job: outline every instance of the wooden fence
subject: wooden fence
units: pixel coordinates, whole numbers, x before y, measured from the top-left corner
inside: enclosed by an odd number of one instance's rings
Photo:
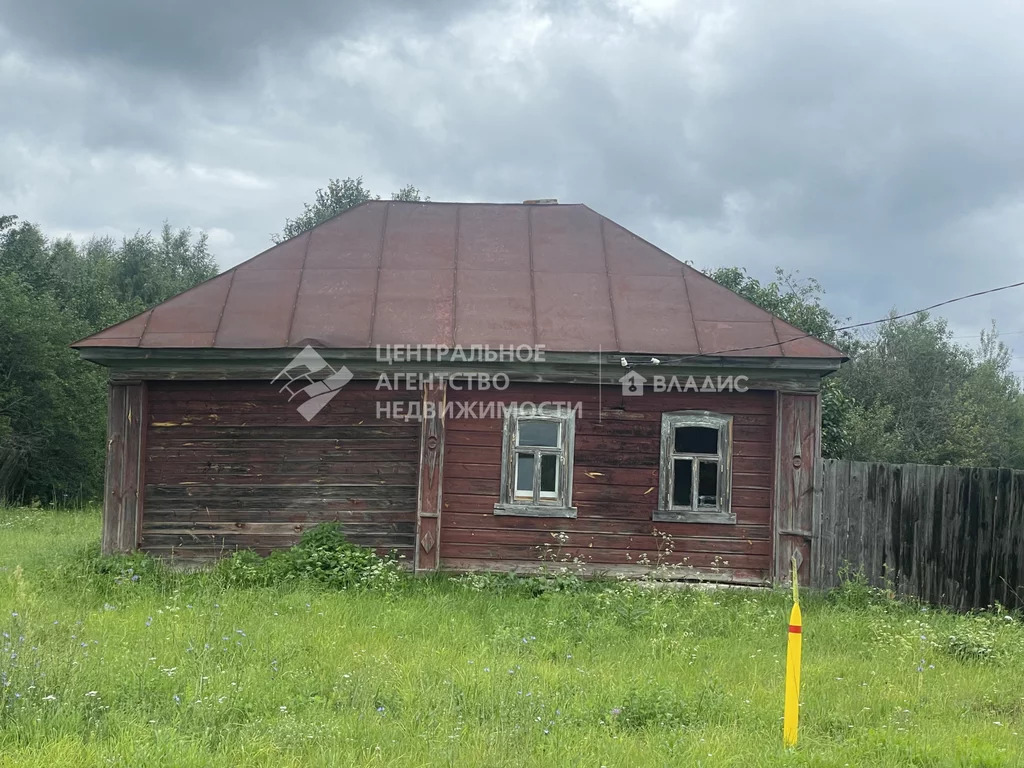
[[[891,586],[896,592],[962,610],[1000,603],[1009,608],[1024,608],[1024,472],[1004,469],[870,463],[820,459],[814,490],[815,544],[812,548],[812,579],[822,587],[835,586],[843,566],[862,571],[874,586]]]

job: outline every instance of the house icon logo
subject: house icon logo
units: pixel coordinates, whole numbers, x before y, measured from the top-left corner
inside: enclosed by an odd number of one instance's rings
[[[644,385],[648,380],[633,369],[619,379],[622,386],[622,392],[623,396],[642,396]]]

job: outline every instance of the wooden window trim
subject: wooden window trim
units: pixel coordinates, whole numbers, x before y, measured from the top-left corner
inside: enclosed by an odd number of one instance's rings
[[[662,413],[661,448],[659,474],[659,505],[652,518],[660,522],[682,522],[736,524],[736,514],[731,510],[732,472],[732,416],[708,411],[678,411]],[[707,454],[707,458],[718,462],[718,491],[716,507],[712,509],[708,508],[679,507],[672,504],[674,474],[673,461],[678,458],[697,460],[704,454],[680,454],[675,452],[675,429],[679,427],[704,427],[718,429],[718,451],[716,455]],[[695,469],[693,493],[697,493],[699,487]]]
[[[519,406],[506,409],[503,430],[503,450],[501,476],[501,499],[494,507],[494,514],[533,517],[577,518],[577,510],[571,503],[575,422],[575,414],[572,409],[549,407],[526,408]],[[557,498],[550,503],[538,502],[539,489],[535,480],[534,498],[527,501],[516,501],[515,488],[518,424],[521,419],[551,421],[560,424],[560,445],[557,450],[541,448],[533,452],[559,455]]]

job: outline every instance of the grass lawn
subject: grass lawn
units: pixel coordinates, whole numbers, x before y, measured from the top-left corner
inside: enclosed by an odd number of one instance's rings
[[[1024,631],[1017,620],[994,613],[968,617],[892,602],[854,586],[828,597],[805,595],[802,725],[796,750],[781,748],[783,680],[789,600],[786,591],[644,589],[634,584],[590,583],[581,590],[534,595],[502,580],[437,578],[413,581],[381,592],[332,592],[307,584],[255,589],[229,587],[218,573],[172,573],[126,561],[104,574],[82,554],[99,536],[98,511],[70,512],[0,508],[0,766],[314,766],[742,766],[1024,766]]]

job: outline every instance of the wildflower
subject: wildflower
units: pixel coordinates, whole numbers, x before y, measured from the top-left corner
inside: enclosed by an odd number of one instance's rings
[[[152,623],[153,619],[150,615],[145,623],[145,627],[150,627]]]
[[[621,714],[621,708],[616,707],[611,710],[611,714],[614,716]]]
[[[178,694],[174,694],[173,698],[176,704],[180,704],[180,697]]]
[[[96,690],[88,692],[84,695],[87,697],[95,697],[99,694]]]

